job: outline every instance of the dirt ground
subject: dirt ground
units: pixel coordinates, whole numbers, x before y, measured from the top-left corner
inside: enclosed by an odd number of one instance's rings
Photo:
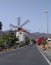
[[[44,49],[48,51],[51,51],[51,43],[49,43],[45,45],[45,47],[42,46],[44,45],[40,45],[39,47],[44,50]]]

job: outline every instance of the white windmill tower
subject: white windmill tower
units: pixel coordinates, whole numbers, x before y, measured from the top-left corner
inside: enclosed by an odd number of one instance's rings
[[[24,29],[22,27],[28,23],[30,21],[28,20],[24,23],[21,25],[20,24],[20,17],[18,17],[18,25],[16,26],[12,24],[10,24],[10,26],[17,29],[16,32],[16,38],[20,39],[19,40],[19,42],[24,41],[25,41],[25,34],[29,33]]]

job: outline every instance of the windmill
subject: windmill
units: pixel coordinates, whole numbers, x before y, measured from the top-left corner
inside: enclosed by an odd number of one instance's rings
[[[24,29],[23,30],[23,26],[27,24],[29,21],[30,20],[28,20],[21,25],[20,24],[20,19],[22,18],[18,17],[18,25],[16,26],[12,24],[10,24],[11,27],[16,29],[16,38],[20,39],[19,40],[19,42],[24,41],[25,41],[25,35],[29,32],[27,31]]]

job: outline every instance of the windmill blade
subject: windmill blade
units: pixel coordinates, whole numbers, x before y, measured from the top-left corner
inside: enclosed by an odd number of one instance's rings
[[[30,30],[23,28],[22,28],[26,33],[30,34]]]
[[[20,27],[20,21],[21,17],[18,17],[18,27]]]
[[[30,32],[30,30],[23,28],[21,28],[28,32]]]
[[[17,28],[18,28],[18,27],[11,24],[10,23],[10,27]]]
[[[22,27],[28,23],[30,21],[28,20],[19,27]]]

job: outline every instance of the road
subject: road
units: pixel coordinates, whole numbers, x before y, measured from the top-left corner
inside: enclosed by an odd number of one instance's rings
[[[11,51],[4,52],[0,52],[0,65],[49,65],[44,58],[40,53],[37,48],[36,45],[30,46],[31,45],[27,46],[26,46],[20,49],[18,49]]]
[[[51,51],[50,51],[44,50],[46,51],[42,51],[45,56],[47,57],[50,62],[51,62]]]

